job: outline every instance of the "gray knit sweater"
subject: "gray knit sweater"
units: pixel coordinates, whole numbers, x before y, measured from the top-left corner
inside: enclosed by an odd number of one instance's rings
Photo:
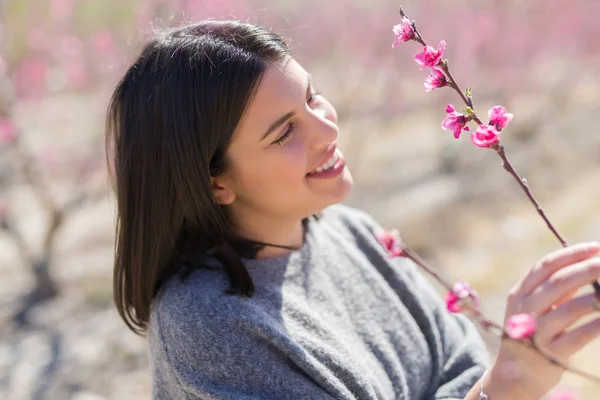
[[[226,273],[217,265],[197,270],[183,281],[178,277],[171,278],[153,302],[148,334],[154,399],[286,399],[437,400],[462,399],[489,365],[489,354],[474,324],[463,316],[450,314],[438,294],[409,260],[399,258],[389,259],[373,234],[381,229],[367,213],[342,205],[333,205],[324,210],[319,220],[310,219],[303,248],[285,256],[267,260],[244,260],[256,288],[254,298],[245,298],[221,293],[230,286]]]

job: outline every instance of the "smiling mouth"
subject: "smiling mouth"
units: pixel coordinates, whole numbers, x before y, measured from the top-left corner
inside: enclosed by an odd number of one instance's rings
[[[340,176],[343,172],[345,168],[346,164],[343,155],[339,149],[334,148],[334,153],[324,162],[312,171],[310,173],[306,174],[306,178],[311,179],[331,179]]]
[[[323,171],[330,169],[339,159],[339,153],[336,148],[333,154],[332,156],[331,156],[323,163],[310,172],[309,173],[308,175],[322,172]]]
[[[331,144],[323,156],[327,158],[322,158],[320,163],[314,168],[309,172],[308,171],[307,175],[311,174],[318,173],[318,168],[321,168],[320,172],[321,171],[329,164],[327,163],[331,163],[333,157],[338,153],[338,159],[340,154],[338,152],[336,143],[335,142]],[[334,160],[332,165],[336,163]],[[331,165],[329,165],[330,169]]]

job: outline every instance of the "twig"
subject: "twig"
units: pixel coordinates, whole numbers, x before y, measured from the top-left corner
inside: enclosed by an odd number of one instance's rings
[[[531,340],[524,341],[511,338],[506,330],[500,325],[487,318],[480,310],[467,304],[468,309],[473,315],[473,319],[477,322],[487,331],[493,330],[500,334],[502,339],[507,339],[519,343],[536,351],[543,357],[547,359],[551,363],[565,370],[575,374],[589,379],[600,384],[600,377],[591,374],[582,370],[571,367],[550,355],[546,354]],[[403,255],[417,264],[422,269],[430,275],[449,291],[453,291],[452,286],[437,274],[431,266],[427,265],[427,263],[403,244]],[[474,297],[471,293],[469,297]]]
[[[496,151],[496,152],[501,159],[503,168],[515,179],[549,229],[558,240],[563,247],[567,247],[568,243],[558,231],[551,222],[540,205],[531,192],[526,180],[519,175],[506,156],[504,147],[498,143],[490,147]],[[444,72],[448,81],[448,85],[457,92],[467,107],[472,110],[471,117],[477,124],[484,125],[477,115],[471,98],[466,96],[460,88],[450,71],[447,60],[442,60],[438,65]],[[415,20],[410,22],[415,33],[414,40],[424,46],[428,46],[417,29]],[[600,301],[600,283],[596,280],[592,285],[598,301]],[[401,6],[399,12],[403,18],[410,19]]]

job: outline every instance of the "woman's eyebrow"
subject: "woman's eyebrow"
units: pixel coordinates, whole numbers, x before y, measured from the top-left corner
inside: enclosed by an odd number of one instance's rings
[[[272,123],[265,133],[263,135],[261,139],[261,141],[263,140],[270,134],[278,128],[294,115],[295,115],[295,111],[292,111],[287,113]]]
[[[295,115],[295,111],[290,111],[272,123],[264,134],[260,140],[263,140],[276,130],[290,118]],[[307,82],[306,97],[308,98],[310,94],[312,86],[312,75],[307,73]]]

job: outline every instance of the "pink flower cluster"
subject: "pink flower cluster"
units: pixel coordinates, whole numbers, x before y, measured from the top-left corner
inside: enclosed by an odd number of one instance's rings
[[[501,106],[494,106],[488,111],[489,119],[488,125],[479,125],[476,131],[472,133],[471,139],[473,143],[479,147],[488,148],[499,143],[500,133],[513,118],[513,114],[507,113],[505,108]],[[473,115],[469,114],[465,114],[457,112],[454,106],[449,104],[446,108],[447,115],[443,120],[441,125],[443,129],[453,131],[455,138],[459,138],[462,130],[468,131],[469,129],[466,125],[469,121],[473,119]]]
[[[448,80],[442,69],[438,67],[441,62],[446,45],[445,41],[441,41],[438,46],[437,50],[429,46],[425,46],[423,51],[415,56],[415,61],[423,67],[428,67],[432,70],[424,82],[425,91],[428,92],[438,88],[448,86]]]
[[[376,234],[376,239],[382,246],[390,258],[403,256],[404,254],[402,243],[398,230],[393,229],[393,230],[386,231]]]
[[[449,81],[447,74],[447,67],[442,58],[446,48],[446,42],[441,40],[436,50],[430,46],[425,46],[422,52],[415,56],[415,61],[422,67],[432,68],[424,83],[425,92],[451,85],[458,91],[457,85]],[[489,123],[485,125],[480,124],[471,136],[472,142],[479,147],[488,148],[496,145],[499,141],[500,132],[513,119],[513,114],[507,113],[505,108],[501,106],[495,106],[488,111]],[[462,131],[469,131],[467,123],[476,118],[472,109],[466,114],[457,112],[454,106],[449,104],[446,108],[447,115],[442,122],[442,128],[453,132],[455,138],[459,138]],[[412,39],[423,43],[415,31],[413,23],[407,18],[403,16],[401,24],[393,26],[393,32],[397,35],[397,39],[392,45],[393,49],[401,43]]]
[[[508,335],[513,339],[519,340],[526,339],[532,337],[535,332],[537,327],[535,319],[529,314],[522,313],[520,314],[516,314],[512,316],[507,320],[506,329]]]
[[[467,282],[460,281],[455,283],[451,291],[445,295],[445,301],[447,310],[453,313],[457,313],[461,312],[466,302],[471,301],[470,306],[478,311],[480,306],[477,292],[473,290]],[[537,327],[535,319],[529,314],[522,313],[511,316],[507,321],[506,326],[506,331],[509,337],[519,340],[530,338],[535,332]]]
[[[478,146],[483,148],[487,148],[498,143],[501,130],[505,128],[508,123],[512,120],[514,114],[507,113],[505,108],[501,106],[494,106],[488,111],[489,121],[488,125],[479,125],[477,130],[473,133],[472,138],[473,143]]]
[[[477,293],[471,287],[468,283],[460,281],[460,282],[455,283],[451,292],[447,293],[445,297],[446,307],[450,312],[454,313],[458,313],[462,311],[462,307],[470,298],[471,305],[475,310],[479,310],[479,299]]]
[[[424,84],[426,91],[431,91],[436,88],[443,87],[448,84],[446,76],[441,69],[437,67],[440,63],[446,47],[446,41],[441,41],[436,49],[430,46],[425,46],[422,52],[415,56],[415,61],[423,67],[428,67],[432,69]],[[396,48],[400,43],[418,39],[414,28],[412,22],[404,16],[400,24],[393,26],[392,31],[398,37],[391,47]]]

